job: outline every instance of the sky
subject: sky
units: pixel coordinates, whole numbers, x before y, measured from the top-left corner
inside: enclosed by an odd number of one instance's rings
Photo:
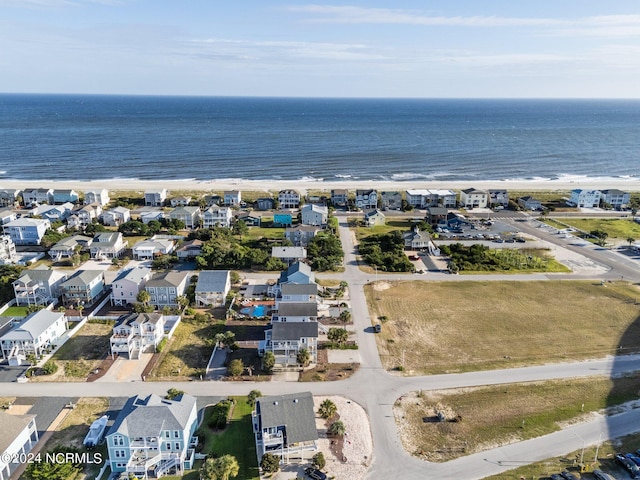
[[[223,0],[0,0],[0,92],[235,96],[467,98],[640,98],[640,2],[636,0],[495,0],[347,1]]]

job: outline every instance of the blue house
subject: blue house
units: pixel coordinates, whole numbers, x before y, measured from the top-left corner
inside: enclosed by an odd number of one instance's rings
[[[170,401],[154,394],[144,397],[136,396],[129,398],[105,437],[108,450],[108,460],[112,472],[124,473],[141,478],[159,478],[168,474],[181,476],[184,471],[193,468],[197,439],[194,435],[197,425],[197,410],[195,397],[183,394]]]
[[[15,245],[39,245],[45,233],[51,226],[49,220],[44,219],[24,218],[24,217],[5,224],[3,228],[6,235],[9,235]]]
[[[287,227],[291,226],[293,222],[292,215],[289,213],[275,213],[274,215],[273,222],[273,226],[276,227]]]

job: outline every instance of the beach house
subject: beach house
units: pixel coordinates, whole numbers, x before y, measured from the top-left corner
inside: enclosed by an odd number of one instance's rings
[[[150,295],[150,303],[160,309],[166,306],[173,307],[177,307],[178,305],[176,298],[184,295],[188,282],[189,272],[181,271],[169,271],[154,274],[150,280],[145,284],[145,289]]]
[[[0,207],[16,207],[19,205],[20,201],[21,190],[17,189],[0,189]]]
[[[611,205],[611,208],[618,210],[623,210],[629,208],[630,198],[630,193],[622,191],[618,189],[606,189],[600,191],[601,195],[601,200],[603,204]]]
[[[164,204],[167,198],[167,189],[162,189],[160,190],[150,190],[145,192],[144,195],[145,206],[149,206],[158,207],[164,206]]]
[[[226,298],[231,288],[230,271],[226,270],[203,270],[198,273],[198,278],[195,290],[195,300],[198,307],[210,307],[225,306]]]
[[[305,225],[324,226],[327,224],[328,216],[328,207],[314,204],[305,204],[301,209],[301,224]]]
[[[240,206],[242,200],[241,197],[241,191],[237,190],[230,191],[225,191],[223,195],[223,201],[224,205],[232,207],[236,207]]]
[[[370,209],[377,208],[378,202],[378,194],[376,190],[372,189],[356,189],[355,206],[359,209]]]
[[[86,307],[90,306],[103,294],[105,287],[104,271],[98,270],[79,270],[60,284],[63,305],[66,307],[81,306]]]
[[[102,215],[102,219],[104,224],[108,226],[119,226],[129,221],[131,217],[129,209],[124,207],[116,207],[109,210],[104,211]]]
[[[278,201],[280,209],[292,209],[299,208],[300,204],[300,193],[295,190],[288,189],[286,190],[281,190],[278,194]]]
[[[90,246],[90,252],[91,258],[98,259],[108,259],[117,258],[124,252],[125,246],[123,239],[122,233],[118,232],[100,232],[94,236],[93,241]]]
[[[472,188],[461,190],[460,195],[460,206],[466,209],[483,208],[487,208],[489,200],[489,194],[485,191]]]
[[[402,200],[403,200],[401,192],[397,191],[384,191],[380,193],[380,204],[381,208],[391,210],[400,210],[402,206]]]
[[[17,306],[28,305],[46,305],[57,302],[61,293],[60,286],[67,278],[67,273],[62,270],[57,270],[44,268],[36,268],[23,271],[19,278],[12,283]]]
[[[92,190],[84,192],[84,204],[87,205],[91,204],[96,203],[102,206],[105,206],[109,204],[110,200],[109,194],[107,189],[102,189],[100,190]]]
[[[0,480],[10,480],[17,467],[25,463],[19,460],[27,458],[32,449],[39,442],[39,437],[36,422],[36,415],[25,414],[21,415],[17,415],[6,413],[0,410],[0,430],[3,434],[0,438]]]
[[[140,359],[143,352],[156,352],[156,348],[165,336],[165,316],[161,313],[131,313],[120,317],[113,328],[113,333],[110,339],[110,350],[112,355],[126,354],[128,359]]]
[[[312,239],[320,232],[322,231],[322,227],[307,225],[297,225],[294,227],[290,227],[285,229],[285,238],[289,241],[296,246],[307,246]]]
[[[128,399],[105,436],[110,470],[115,473],[121,473],[139,478],[159,478],[166,475],[175,475],[179,477],[186,471],[193,467],[197,439],[194,435],[198,424],[196,398],[186,394],[182,394],[171,400],[152,394],[146,397],[135,396]]]
[[[41,356],[52,344],[64,334],[68,326],[66,317],[63,312],[52,312],[45,309],[31,314],[1,337],[0,338],[0,347],[3,358],[7,360],[10,366],[18,366],[23,364],[29,355]]]
[[[3,226],[4,233],[10,236],[11,239],[16,246],[29,245],[39,245],[47,230],[51,228],[51,224],[49,220],[44,219],[26,218],[23,217],[8,223]]]
[[[112,305],[117,306],[124,306],[128,304],[133,304],[137,302],[137,296],[140,291],[144,289],[146,282],[150,279],[152,274],[151,269],[144,267],[138,267],[121,270],[111,284],[111,293],[110,300]]]
[[[567,203],[572,206],[580,208],[594,208],[599,207],[601,197],[601,193],[599,190],[573,189],[571,193],[569,201]]]
[[[203,223],[203,228],[207,228],[222,227],[229,228],[231,224],[231,220],[233,216],[231,208],[227,207],[222,207],[214,205],[206,209],[202,215]]]

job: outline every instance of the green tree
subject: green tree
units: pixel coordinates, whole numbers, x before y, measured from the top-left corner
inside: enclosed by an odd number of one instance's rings
[[[340,313],[339,317],[342,322],[346,324],[347,323],[351,320],[351,312],[347,310],[345,310]]]
[[[82,464],[71,461],[66,461],[67,458],[65,454],[70,453],[76,454],[80,452],[77,448],[62,446],[54,448],[51,452],[50,458],[56,458],[55,462],[51,463],[46,461],[45,455],[43,455],[44,461],[29,463],[23,477],[30,480],[66,480],[70,478],[74,478],[83,468]],[[64,455],[59,457],[55,455],[59,453]],[[61,461],[56,460],[60,457]]]
[[[186,296],[182,295],[178,296],[177,296],[175,300],[176,302],[179,306],[181,310],[184,310],[189,304],[189,300]]]
[[[181,390],[172,387],[168,389],[167,394],[165,395],[165,399],[172,400],[184,394],[185,392]]]
[[[628,243],[630,247],[635,241],[635,238],[631,237],[629,237],[626,240]]]
[[[232,229],[233,235],[237,235],[241,238],[249,233],[249,229],[245,221],[241,220],[237,220],[233,225]]]
[[[200,478],[204,480],[227,480],[232,477],[236,477],[239,472],[239,465],[236,458],[233,456],[227,454],[217,458],[207,458],[200,470]]]
[[[340,436],[340,437],[344,436],[345,432],[346,432],[346,428],[344,424],[341,420],[337,420],[331,424],[328,430],[328,433],[335,436]]]
[[[320,405],[318,413],[323,419],[328,419],[334,416],[337,412],[337,407],[333,401],[329,399],[325,399]]]
[[[3,305],[14,298],[13,282],[19,278],[23,270],[23,267],[11,265],[0,265],[0,304]]]
[[[268,351],[264,353],[262,364],[263,362],[263,368],[265,372],[270,373],[272,372],[275,365],[275,357],[273,353],[274,352]]]
[[[312,458],[312,463],[317,469],[322,470],[326,465],[326,461],[323,452],[317,452]]]
[[[233,377],[237,377],[241,375],[243,375],[242,374],[244,370],[244,365],[241,359],[235,359],[230,362],[228,369],[229,375]]]
[[[141,303],[146,307],[151,299],[151,295],[145,290],[141,290],[137,295],[136,300]]]
[[[589,233],[592,237],[596,238],[596,243],[600,246],[605,246],[606,242],[606,238],[608,237],[608,233],[602,230],[597,229],[599,230],[593,230]]]
[[[311,355],[308,349],[304,348],[300,348],[296,356],[297,363],[301,364],[305,367],[310,363],[311,359]]]
[[[266,473],[274,473],[278,471],[280,467],[280,457],[276,455],[269,453],[265,453],[262,458],[260,462],[260,468]]]
[[[328,330],[327,337],[330,342],[336,343],[340,345],[344,344],[348,339],[348,333],[346,329],[333,327]]]
[[[47,362],[42,366],[42,373],[45,375],[50,375],[54,373],[59,369],[58,364],[51,360]]]
[[[262,397],[262,395],[261,391],[255,389],[250,391],[247,397],[247,403],[252,406],[254,406],[256,402],[257,398]]]

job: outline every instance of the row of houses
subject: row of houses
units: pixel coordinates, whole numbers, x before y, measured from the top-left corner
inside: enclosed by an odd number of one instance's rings
[[[48,204],[50,205],[70,203],[74,204],[79,202],[80,194],[73,189],[30,188],[28,189],[0,189],[0,207],[12,207]],[[108,204],[110,201],[108,190],[104,189],[98,190],[90,190],[84,192],[84,204],[88,204],[97,203],[103,206]]]

